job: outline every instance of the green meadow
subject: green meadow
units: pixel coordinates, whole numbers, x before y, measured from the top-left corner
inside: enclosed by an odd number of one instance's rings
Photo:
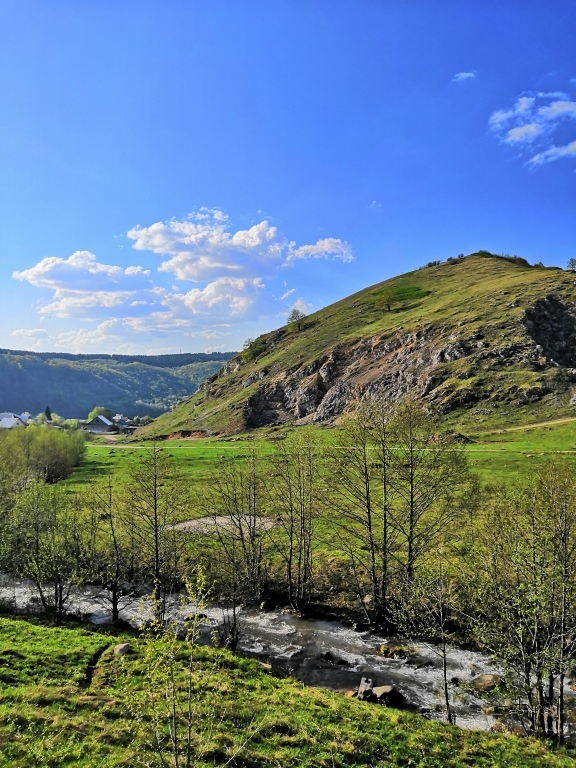
[[[563,419],[538,425],[466,432],[466,437],[472,441],[465,448],[471,470],[477,473],[483,482],[493,484],[508,482],[521,482],[529,477],[535,469],[551,459],[571,462],[576,460],[576,419]],[[165,450],[171,461],[174,475],[193,486],[200,486],[216,472],[219,460],[238,458],[252,450],[267,453],[271,452],[276,440],[298,428],[289,427],[254,431],[232,438],[197,438],[166,440],[159,443]],[[129,470],[150,447],[150,442],[130,442],[118,437],[116,441],[101,441],[89,443],[83,461],[66,484],[70,489],[78,489],[87,482],[113,474],[120,483],[125,482]],[[328,445],[332,442],[337,443],[339,430],[313,427],[312,432],[319,445]]]

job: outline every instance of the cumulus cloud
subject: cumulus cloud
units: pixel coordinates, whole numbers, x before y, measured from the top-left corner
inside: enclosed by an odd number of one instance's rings
[[[146,339],[176,334],[214,340],[219,336],[196,336],[204,332],[211,333],[214,327],[228,324],[237,330],[241,322],[257,322],[261,317],[277,315],[280,302],[290,297],[297,289],[286,289],[280,299],[267,289],[265,280],[278,278],[285,268],[312,260],[330,260],[347,263],[354,259],[350,245],[342,239],[327,237],[308,244],[299,244],[289,239],[265,219],[245,229],[233,228],[227,214],[218,209],[201,208],[183,219],[175,219],[132,228],[126,235],[135,250],[148,252],[159,256],[157,268],[153,272],[138,265],[122,266],[101,263],[90,251],[77,251],[67,258],[46,257],[30,268],[14,272],[12,277],[52,293],[38,308],[39,313],[48,319],[59,318],[91,321],[92,326],[41,337],[54,348],[129,348],[135,338]],[[40,337],[30,335],[29,339],[39,341]],[[297,301],[304,307],[304,299]]]
[[[152,287],[150,271],[138,266],[123,267],[99,263],[95,255],[87,251],[77,251],[68,258],[50,257],[45,258],[29,269],[14,272],[13,277],[18,280],[27,282],[36,287],[48,289],[53,292],[53,300],[40,308],[40,313],[63,318],[82,315],[87,316],[92,315],[95,310],[111,310],[123,306],[131,299],[135,301],[138,294],[149,291]]]
[[[313,306],[312,304],[305,302],[303,298],[298,298],[293,304],[290,308],[290,312],[295,309],[307,314],[312,310]]]
[[[576,102],[565,93],[556,91],[524,94],[518,98],[512,107],[495,111],[489,118],[489,127],[502,143],[515,147],[529,154],[527,164],[532,167],[563,158],[575,157],[574,142],[559,146],[554,143],[553,137],[560,127],[576,118]]]
[[[129,286],[131,290],[150,284],[150,272],[139,266],[131,266],[126,269],[120,267],[98,263],[95,255],[88,251],[76,251],[67,259],[55,257],[46,257],[32,268],[12,273],[15,279],[26,281],[35,286],[49,288],[53,290],[104,291],[118,290]]]
[[[476,74],[473,70],[468,72],[460,72],[455,74],[452,79],[452,82],[462,82],[476,78]]]
[[[159,270],[173,274],[177,279],[196,282],[213,280],[227,275],[237,277],[263,277],[271,275],[279,268],[299,258],[331,258],[349,262],[352,258],[351,248],[347,242],[334,238],[326,238],[311,245],[296,246],[265,219],[246,230],[231,231],[229,217],[218,209],[201,208],[198,212],[190,214],[184,219],[173,219],[163,222],[158,222],[146,227],[137,226],[128,231],[127,237],[134,241],[133,248],[152,252],[167,258],[162,261]]]
[[[291,246],[286,259],[285,264],[287,265],[296,260],[312,258],[317,259],[321,258],[326,259],[331,258],[340,260],[344,262],[349,262],[353,260],[352,253],[349,244],[339,239],[331,238],[325,238],[318,241],[313,245],[305,245],[298,247]]]
[[[232,317],[241,317],[246,315],[248,309],[254,305],[264,287],[260,278],[237,278],[221,277],[209,283],[203,288],[193,288],[188,293],[167,295],[164,302],[167,306],[175,312],[184,307],[194,315],[203,314],[210,314],[212,318]]]
[[[20,336],[28,338],[32,338],[45,337],[49,335],[46,329],[18,329],[13,331],[11,335],[14,336]]]

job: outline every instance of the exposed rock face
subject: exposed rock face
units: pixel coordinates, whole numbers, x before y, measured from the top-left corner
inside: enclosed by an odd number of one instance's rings
[[[546,358],[561,366],[576,367],[576,305],[564,301],[558,294],[551,294],[535,302],[532,306],[527,308],[523,319],[523,323],[526,330]]]
[[[230,374],[235,374],[233,387],[254,388],[242,404],[230,406],[240,410],[245,427],[259,427],[290,422],[328,422],[353,409],[362,397],[377,397],[387,401],[396,401],[409,394],[425,400],[434,411],[444,413],[489,399],[518,406],[537,401],[550,392],[550,373],[562,367],[565,381],[576,381],[576,307],[556,294],[550,294],[528,306],[523,315],[471,333],[464,327],[424,326],[418,331],[378,335],[337,345],[315,360],[280,371],[262,366],[242,378],[243,363],[239,357],[228,361],[221,371],[201,388],[209,395],[211,384]],[[534,375],[522,385],[517,384],[514,377],[506,378],[507,372],[518,369],[545,376]],[[275,347],[283,334],[279,332],[267,339],[265,356]]]

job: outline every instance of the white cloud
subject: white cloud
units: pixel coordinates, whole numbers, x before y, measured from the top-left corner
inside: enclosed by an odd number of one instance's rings
[[[302,298],[298,298],[291,307],[289,311],[296,309],[306,314],[310,312],[313,307],[313,305],[306,302]]]
[[[31,268],[13,273],[15,279],[27,282],[36,287],[47,289],[53,291],[53,301],[42,306],[39,311],[43,314],[64,318],[64,317],[94,315],[94,310],[109,310],[123,306],[131,299],[135,302],[137,294],[149,291],[152,287],[150,271],[138,266],[130,266],[125,269],[119,266],[98,263],[95,255],[87,251],[77,251],[68,258],[50,257],[45,258]]]
[[[129,285],[133,289],[150,284],[150,272],[139,266],[131,266],[126,269],[120,267],[98,263],[95,255],[88,251],[76,251],[67,259],[55,257],[46,257],[33,267],[22,271],[15,271],[12,276],[16,279],[26,281],[35,286],[49,288],[53,290],[89,290],[94,291],[117,290]]]
[[[246,317],[258,301],[265,287],[260,278],[237,278],[221,277],[209,283],[203,288],[194,288],[186,293],[174,294],[166,294],[162,302],[171,312],[174,317],[209,314],[213,321],[225,318]]]
[[[531,158],[530,163],[535,166],[566,157],[572,158],[576,158],[576,140],[566,145],[558,147],[557,146],[553,146]]]
[[[264,277],[274,273],[277,269],[298,258],[330,258],[350,261],[352,257],[350,246],[340,239],[326,238],[312,245],[305,245],[298,247],[265,220],[246,230],[231,231],[228,217],[221,210],[203,208],[182,220],[174,219],[145,227],[135,226],[126,235],[134,241],[133,249],[150,251],[168,258],[162,261],[159,270],[173,274],[177,279],[196,282],[213,280],[224,276],[245,277]]]
[[[537,123],[528,123],[528,124],[516,127],[508,130],[504,138],[504,142],[511,144],[527,141],[531,141],[544,132],[544,127]]]
[[[265,220],[245,229],[233,229],[227,215],[218,209],[203,208],[181,220],[175,219],[132,228],[127,234],[135,250],[152,252],[160,257],[155,273],[136,264],[125,267],[101,263],[90,251],[77,251],[67,258],[46,257],[30,268],[14,272],[13,277],[52,294],[36,308],[44,318],[89,321],[82,327],[60,333],[20,337],[54,349],[142,349],[143,340],[166,337],[173,334],[215,341],[212,329],[228,324],[239,334],[242,323],[257,323],[264,317],[277,315],[280,302],[291,296],[297,290],[286,288],[280,300],[266,288],[266,278],[278,278],[281,270],[294,264],[316,259],[350,262],[353,258],[350,245],[342,239],[327,237],[310,244],[298,245]],[[184,281],[197,284],[188,289],[183,288]]]
[[[106,320],[98,325],[95,329],[90,329],[82,328],[61,333],[54,337],[54,349],[65,349],[74,352],[82,352],[92,350],[99,351],[116,346],[122,339],[121,335],[116,332],[119,324],[119,320]]]
[[[11,333],[11,336],[16,337],[20,337],[26,339],[36,340],[49,337],[48,332],[44,329],[17,329]]]
[[[473,70],[468,72],[460,72],[455,74],[452,79],[452,82],[463,82],[467,80],[476,79],[476,74]]]
[[[372,209],[379,208],[381,208],[381,203],[375,200],[372,200],[372,201],[368,207]]]
[[[298,259],[318,258],[330,258],[342,260],[344,262],[351,262],[353,258],[349,244],[339,239],[331,238],[325,238],[318,241],[313,245],[304,245],[297,248],[291,247],[285,263],[286,265]]]
[[[528,165],[534,167],[562,158],[573,158],[576,154],[574,149],[575,141],[561,146],[556,146],[553,140],[554,134],[564,122],[576,119],[576,102],[562,92],[539,92],[522,95],[511,108],[498,110],[493,113],[489,120],[489,127],[502,143],[516,147],[523,151],[529,151]]]

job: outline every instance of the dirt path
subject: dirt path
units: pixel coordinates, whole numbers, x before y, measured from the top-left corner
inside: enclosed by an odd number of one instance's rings
[[[475,432],[476,435],[482,435],[507,432],[516,431],[528,430],[547,426],[551,426],[576,421],[576,417],[569,417],[561,419],[542,422],[520,426],[509,427],[505,428],[495,428],[490,430],[479,432]]]

